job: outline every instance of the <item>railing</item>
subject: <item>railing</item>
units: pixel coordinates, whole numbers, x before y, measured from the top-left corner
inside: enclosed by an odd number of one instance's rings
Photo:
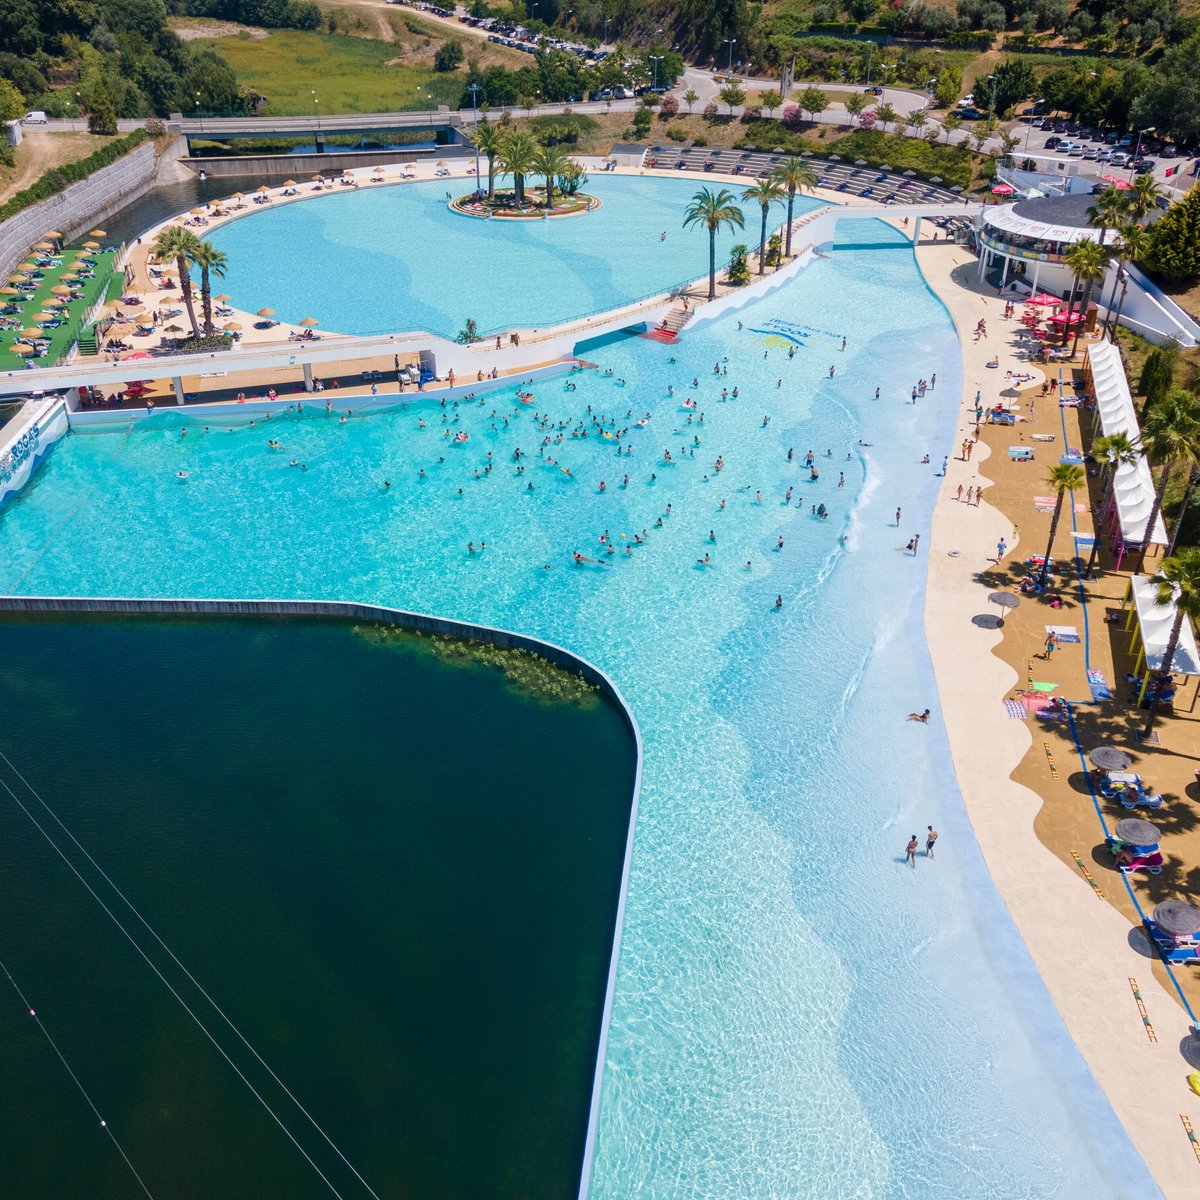
[[[1030,250],[1009,244],[1000,239],[979,230],[977,235],[980,243],[987,248],[1012,257],[1030,261],[1037,261],[1055,264],[1066,263],[1065,255]]]

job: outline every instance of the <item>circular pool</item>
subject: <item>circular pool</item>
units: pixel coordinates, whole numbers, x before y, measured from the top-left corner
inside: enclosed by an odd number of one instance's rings
[[[251,312],[270,305],[286,323],[314,316],[325,330],[362,335],[423,330],[452,339],[471,318],[481,334],[500,329],[542,327],[622,305],[706,274],[708,263],[707,230],[681,228],[688,201],[708,179],[598,175],[586,187],[602,204],[583,221],[466,221],[448,208],[446,180],[322,193],[311,199],[255,212],[212,231],[209,240],[230,257],[224,287],[239,308]],[[732,244],[757,242],[759,208],[743,202],[746,230],[718,234],[718,263],[726,261]],[[819,200],[796,196],[796,215],[822,205]],[[787,213],[782,205],[772,212],[772,224],[781,224]]]

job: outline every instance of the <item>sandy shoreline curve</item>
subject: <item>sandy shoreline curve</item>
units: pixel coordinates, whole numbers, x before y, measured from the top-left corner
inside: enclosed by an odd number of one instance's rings
[[[1003,631],[976,626],[971,619],[987,609],[987,588],[977,579],[1002,536],[1014,547],[1017,537],[1013,519],[986,502],[988,446],[980,441],[970,464],[952,456],[934,508],[930,538],[925,617],[926,636],[957,779],[967,813],[989,870],[1067,1030],[1164,1195],[1171,1200],[1200,1195],[1200,1169],[1179,1117],[1200,1108],[1200,1100],[1185,1083],[1189,1068],[1179,1048],[1193,1038],[1185,1011],[1152,974],[1148,960],[1133,947],[1129,920],[1100,898],[1037,839],[1033,825],[1043,798],[1010,777],[1034,742],[1028,724],[1007,719],[1001,701],[1018,680],[1015,671],[994,653]],[[987,360],[999,351],[1002,368],[1017,368],[1015,355],[997,340],[973,342],[969,334],[981,317],[998,328],[1003,302],[974,286],[976,259],[967,249],[948,242],[917,247],[915,259],[928,285],[945,304],[958,330],[963,362],[963,390],[954,445],[969,435],[976,388],[988,384]],[[1160,1040],[1150,1043],[1131,995],[1129,978],[1135,975]],[[977,508],[954,503],[951,490],[970,481],[984,486],[985,500]]]

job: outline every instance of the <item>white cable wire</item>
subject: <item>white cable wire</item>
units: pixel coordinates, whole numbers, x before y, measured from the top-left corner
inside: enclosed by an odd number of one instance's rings
[[[293,1093],[283,1082],[217,1003],[197,980],[96,861],[5,754],[0,749],[0,759],[34,797],[114,892],[253,1056],[339,1158],[375,1200],[381,1200],[378,1195]]]
[[[92,896],[150,968],[157,976],[276,1123],[338,1200],[343,1200],[339,1192],[260,1093],[254,1087],[237,1065],[154,962],[148,956],[36,818],[22,802],[6,781],[0,778],[0,784],[8,793],[84,887]],[[8,759],[0,753],[6,763]]]
[[[100,1123],[101,1127],[110,1139],[146,1196],[153,1200],[153,1195],[135,1167],[77,1075],[68,1062],[38,1014],[29,1001],[4,963],[0,960],[0,967],[21,1000],[31,1018],[35,1020],[39,1028]]]

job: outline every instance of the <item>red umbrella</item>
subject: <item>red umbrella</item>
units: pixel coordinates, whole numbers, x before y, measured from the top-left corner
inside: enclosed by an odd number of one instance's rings
[[[1061,298],[1045,293],[1039,293],[1028,298],[1025,303],[1038,306],[1046,306],[1057,305],[1061,303]]]
[[[1060,325],[1075,324],[1085,319],[1084,314],[1078,312],[1070,313],[1061,312],[1049,318],[1051,322]]]
[[[1009,184],[1001,182],[1002,183],[996,183],[991,186],[991,190],[994,194],[1007,196],[1015,193],[1015,189]]]
[[[1101,177],[1119,190],[1128,190],[1131,186],[1127,180],[1114,175],[1106,174]]]

